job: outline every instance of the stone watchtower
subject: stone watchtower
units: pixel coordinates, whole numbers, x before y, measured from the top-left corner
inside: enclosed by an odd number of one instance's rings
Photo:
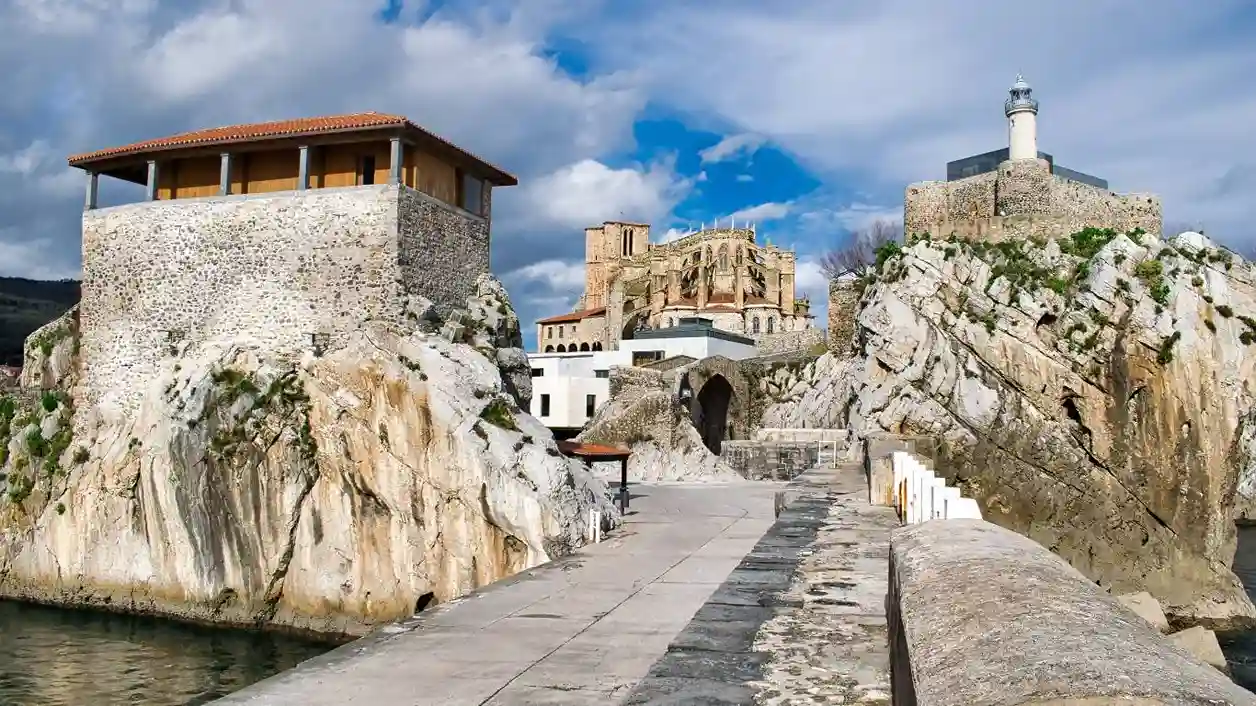
[[[1060,166],[1050,154],[1038,151],[1037,134],[1038,101],[1026,79],[1018,75],[1003,106],[1008,123],[1008,147],[948,163],[946,180],[912,183],[906,190],[904,206],[904,228],[907,235],[957,236],[986,240],[998,240],[1006,238],[1055,237],[1070,234],[1089,226],[1129,232],[1137,228],[1159,234],[1162,223],[1160,199],[1150,194],[1117,194],[1108,189],[1108,181]]]
[[[397,115],[361,113],[203,130],[70,157],[68,163],[89,173],[83,227],[83,277],[80,316],[83,403],[104,417],[132,414],[154,376],[173,355],[215,341],[242,340],[271,354],[297,356],[313,348],[335,348],[368,320],[403,320],[408,299],[422,296],[441,306],[460,305],[474,290],[476,277],[489,271],[491,187],[516,185],[516,178]],[[144,202],[98,209],[97,188],[100,174],[144,185]]]

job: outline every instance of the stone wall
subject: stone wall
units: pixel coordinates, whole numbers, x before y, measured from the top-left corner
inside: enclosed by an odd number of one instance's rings
[[[853,346],[858,305],[862,293],[855,278],[830,280],[828,295],[828,327],[827,338],[828,350],[838,355],[851,355]]]
[[[475,276],[488,270],[487,222],[438,203],[405,186],[374,186],[147,202],[85,212],[83,222],[83,280],[80,316],[84,370],[80,400],[105,416],[131,413],[163,363],[179,352],[216,338],[239,337],[279,356],[298,355],[312,347],[311,333],[325,335],[327,348],[334,349],[367,319],[400,320],[407,294],[421,294],[438,303],[463,300],[473,291]]]
[[[403,288],[407,294],[423,296],[438,304],[441,309],[462,306],[475,291],[476,277],[489,271],[489,221],[452,206],[419,191],[407,187],[400,189],[398,197],[398,254]]]
[[[996,241],[1003,239],[1067,235],[1089,226],[1128,232],[1138,228],[1151,233],[1161,233],[1162,211],[1159,198],[1146,194],[1121,194],[1052,175],[1045,160],[1005,161],[998,170],[950,182],[923,182],[910,185],[906,190],[904,210],[905,232],[911,235],[926,233],[944,237],[954,233],[963,237]]]
[[[1165,639],[1153,626],[1044,547],[1027,538],[980,520],[941,520],[896,529],[891,537],[888,618],[894,703],[903,706],[945,706],[975,703],[1024,704],[1061,703],[1176,703],[1256,704],[1256,696],[1233,683],[1221,672]]]
[[[796,351],[808,350],[814,347],[825,344],[825,331],[817,328],[757,335],[755,344],[758,355],[771,355]]]

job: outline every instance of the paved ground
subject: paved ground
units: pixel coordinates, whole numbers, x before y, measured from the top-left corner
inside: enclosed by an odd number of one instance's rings
[[[781,483],[745,483],[712,485],[637,485],[627,525],[606,541],[572,556],[498,583],[467,598],[439,607],[384,633],[359,640],[214,703],[285,705],[366,704],[377,706],[444,704],[492,705],[605,704],[621,702],[734,568],[773,524],[773,498]]]
[[[630,704],[888,704],[890,700],[888,645],[884,604],[888,581],[888,534],[898,523],[892,509],[869,506],[864,476],[854,465],[838,470],[814,469],[804,474],[790,490],[791,502],[780,518],[709,599],[625,701]]]

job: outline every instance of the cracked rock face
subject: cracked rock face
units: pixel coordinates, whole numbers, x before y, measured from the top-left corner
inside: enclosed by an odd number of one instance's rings
[[[888,260],[862,298],[856,330],[857,357],[842,362],[827,354],[801,372],[806,391],[766,411],[764,426],[849,427],[860,435],[878,431],[936,436],[941,442],[938,469],[981,503],[987,519],[1026,535],[1055,551],[1093,580],[1119,593],[1146,590],[1159,599],[1173,620],[1219,624],[1250,619],[1256,612],[1229,567],[1235,549],[1234,515],[1252,512],[1256,491],[1256,279],[1252,265],[1192,232],[1166,242],[1149,235],[1087,231],[1058,241],[1006,243],[919,240]]]
[[[519,408],[516,398],[529,393],[502,377],[517,361],[511,356],[510,305],[498,286],[483,286],[462,317],[463,339],[453,343],[438,334],[371,325],[344,347],[299,361],[274,360],[245,341],[226,340],[177,357],[150,388],[136,418],[116,425],[93,424],[89,410],[74,412],[69,394],[22,401],[11,415],[0,405],[0,435],[7,435],[7,456],[0,461],[0,595],[71,605],[93,605],[231,624],[276,624],[329,633],[362,634],[380,623],[409,616],[431,601],[443,601],[570,551],[582,543],[591,509],[618,521],[605,484],[559,453],[549,430]],[[30,445],[30,429],[55,442]],[[68,440],[70,417],[81,420]]]

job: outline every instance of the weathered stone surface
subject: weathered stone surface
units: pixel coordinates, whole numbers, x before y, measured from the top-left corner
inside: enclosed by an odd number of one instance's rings
[[[405,186],[380,185],[251,195],[146,202],[84,212],[81,319],[84,374],[76,399],[108,423],[135,413],[148,382],[184,350],[237,335],[248,338],[273,355],[296,358],[320,344],[329,350],[343,345],[366,320],[401,322],[406,295],[427,297],[443,311],[460,306],[474,292],[476,276],[488,272],[488,222]]]
[[[325,632],[359,634],[380,623],[408,616],[431,599],[441,602],[581,546],[590,510],[600,510],[609,524],[619,521],[605,484],[559,453],[549,430],[520,409],[502,373],[498,345],[517,341],[517,322],[496,282],[484,277],[465,312],[458,315],[469,340],[456,343],[384,322],[368,324],[324,356],[278,357],[248,336],[211,340],[162,367],[131,420],[92,426],[78,436],[70,426],[73,398],[59,392],[9,415],[0,403],[0,436],[9,458],[0,460],[0,595],[71,605],[90,605],[233,624],[278,624]]]
[[[896,700],[927,706],[986,704],[1076,703],[1067,699],[1100,699],[1149,704],[1256,704],[1256,697],[1183,649],[1172,644],[1083,575],[1034,541],[981,520],[931,521],[895,530],[891,540],[889,619]]]
[[[1144,619],[1158,631],[1166,634],[1169,630],[1169,625],[1166,617],[1158,601],[1147,592],[1130,593],[1116,596],[1118,602],[1135,612],[1138,616]]]
[[[24,346],[24,359],[19,381],[20,387],[29,390],[60,388],[72,372],[77,359],[79,308],[77,304],[64,314],[33,332],[27,339]]]
[[[1214,632],[1201,626],[1195,626],[1169,635],[1167,639],[1174,644],[1184,649],[1200,660],[1222,671],[1227,671],[1227,662]]]
[[[858,321],[858,356],[846,361],[828,354],[800,371],[804,392],[764,411],[765,427],[848,427],[859,436],[886,431],[935,437],[935,469],[981,504],[986,519],[1025,534],[1061,555],[1087,576],[1116,592],[1148,591],[1159,600],[1174,624],[1204,621],[1216,627],[1249,620],[1256,612],[1229,566],[1235,548],[1234,514],[1242,514],[1256,495],[1256,387],[1256,277],[1250,264],[1196,234],[1184,234],[1166,242],[1147,234],[1118,235],[1094,231],[1057,240],[992,243],[959,239],[918,241],[891,257],[863,299]]]

